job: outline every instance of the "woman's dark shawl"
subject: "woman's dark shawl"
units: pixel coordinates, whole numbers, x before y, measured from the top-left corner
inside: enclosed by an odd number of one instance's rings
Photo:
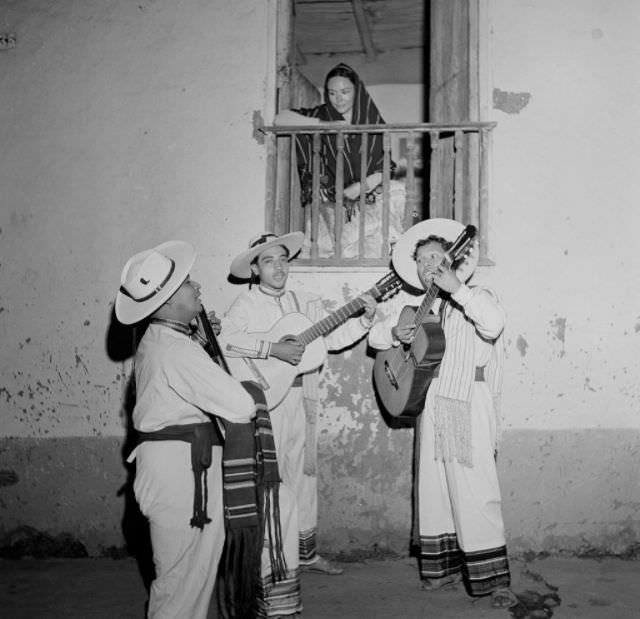
[[[337,139],[335,134],[321,135],[320,166],[320,180],[322,196],[325,200],[334,202],[336,193]],[[297,163],[300,180],[302,205],[310,204],[312,198],[313,140],[312,134],[296,134],[296,145]],[[351,68],[344,64],[340,64],[335,68],[342,67],[352,72],[356,79],[352,121],[353,125],[374,124],[385,124],[378,109],[359,77]],[[363,134],[346,134],[344,148],[344,188],[360,180],[361,166],[360,152]],[[383,163],[383,151],[382,134],[369,134],[366,157],[367,161],[366,176],[382,171]],[[330,103],[325,82],[324,103],[314,108],[306,108],[294,110],[298,113],[325,121],[344,121],[343,117]]]

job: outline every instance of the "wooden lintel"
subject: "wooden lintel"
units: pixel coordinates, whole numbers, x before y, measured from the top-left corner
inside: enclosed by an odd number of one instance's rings
[[[365,51],[366,57],[369,62],[375,61],[376,57],[376,51],[374,46],[370,28],[364,8],[363,0],[352,0],[352,4],[356,23],[360,36],[363,47]]]

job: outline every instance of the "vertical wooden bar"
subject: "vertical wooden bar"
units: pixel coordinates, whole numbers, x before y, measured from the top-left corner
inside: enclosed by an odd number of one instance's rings
[[[361,259],[365,257],[365,239],[366,201],[367,182],[366,180],[368,168],[368,150],[369,134],[365,131],[361,136],[360,163],[360,186],[359,209],[358,257]]]
[[[440,158],[439,137],[439,132],[435,131],[429,131],[430,141],[430,147],[431,151],[430,160],[429,204],[429,218],[433,218],[438,217],[440,213],[438,207],[439,191],[438,193],[439,185]]]
[[[463,203],[463,162],[464,154],[463,135],[462,131],[455,131],[454,138],[454,150],[453,157],[454,175],[452,205],[452,210],[453,218],[464,224]]]
[[[383,160],[382,183],[382,243],[379,249],[379,253],[378,257],[385,258],[389,256],[389,237],[390,215],[390,195],[391,143],[390,135],[389,131],[383,131]]]
[[[278,0],[276,6],[277,15],[276,44],[276,112],[292,108],[292,69],[291,52],[293,48],[294,4],[293,0]],[[274,167],[276,178],[274,190],[274,199],[277,204],[278,213],[273,231],[278,234],[289,232],[291,228],[291,214],[290,173],[291,167],[290,150],[287,143],[287,137],[280,135],[275,140],[276,159]]]
[[[301,203],[296,161],[296,144],[295,135],[291,135],[289,145],[289,175],[288,180],[290,213],[291,211],[290,222],[290,231],[304,231],[304,217],[303,206]]]
[[[479,221],[478,225],[480,258],[485,264],[490,262],[488,258],[488,173],[489,161],[490,131],[482,128],[480,138],[480,159],[479,182]]]
[[[279,210],[280,205],[276,205],[276,184],[277,180],[276,165],[276,134],[268,133],[265,139],[266,143],[266,157],[267,171],[265,193],[266,210],[265,217],[265,225],[267,230],[278,233],[278,224],[281,218],[281,214]]]
[[[336,143],[337,147],[336,172],[336,201],[334,211],[334,257],[339,260],[342,256],[342,234],[344,218],[344,144],[345,140],[343,131],[338,131]]]
[[[471,132],[466,136],[468,169],[466,181],[468,189],[468,218],[466,223],[470,223],[479,228],[479,204],[480,200],[479,195],[480,169],[480,132]]]
[[[414,217],[417,195],[415,175],[415,132],[409,131],[407,138],[407,170],[406,193],[406,197],[404,219],[404,231],[412,226]]]
[[[320,203],[320,146],[321,142],[319,133],[313,133],[312,178],[312,183],[311,226],[310,236],[311,240],[311,258],[317,260],[319,251],[318,246],[319,213]]]

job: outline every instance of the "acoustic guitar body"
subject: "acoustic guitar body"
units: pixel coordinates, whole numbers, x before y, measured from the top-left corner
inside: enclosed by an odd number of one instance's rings
[[[239,380],[253,380],[258,382],[263,389],[268,409],[272,409],[284,399],[297,375],[309,372],[321,366],[325,361],[327,354],[327,349],[323,338],[318,338],[307,344],[299,365],[295,366],[276,358],[260,359],[249,359],[227,356],[227,362],[233,376]],[[276,322],[268,332],[251,332],[256,338],[276,342],[290,335],[295,336],[314,325],[306,316],[300,313],[292,313],[284,316]]]
[[[415,339],[410,346],[402,345],[378,352],[374,364],[374,382],[381,402],[388,413],[394,417],[415,417],[422,412],[428,388],[444,353],[445,339],[438,316],[428,315],[422,323],[417,326]],[[414,324],[417,308],[407,305],[401,312],[398,323],[401,327]]]

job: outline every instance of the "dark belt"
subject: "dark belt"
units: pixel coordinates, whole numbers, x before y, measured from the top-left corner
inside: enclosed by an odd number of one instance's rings
[[[475,376],[474,378],[475,382],[485,382],[485,366],[475,366]],[[440,366],[439,365],[433,373],[433,378],[437,378],[439,375]]]
[[[211,422],[189,424],[168,426],[153,432],[138,432],[138,439],[140,443],[148,441],[181,441],[190,443],[191,463],[194,476],[194,500],[193,515],[190,523],[192,527],[202,528],[211,521],[207,514],[208,489],[207,484],[207,470],[212,462],[211,448],[215,445],[223,445],[218,430],[217,425]]]

